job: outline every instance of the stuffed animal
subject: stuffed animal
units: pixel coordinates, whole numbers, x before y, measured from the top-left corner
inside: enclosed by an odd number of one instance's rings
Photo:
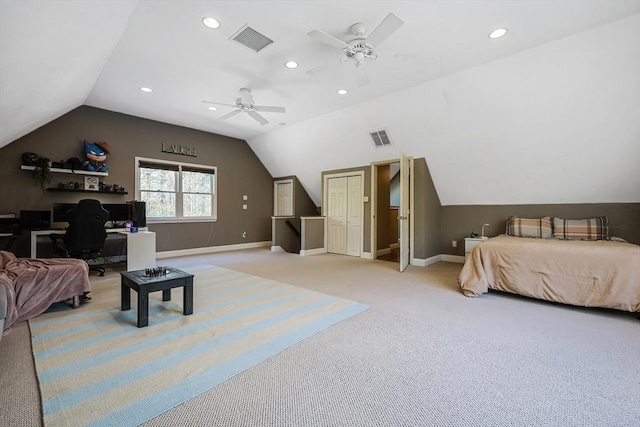
[[[109,146],[107,142],[90,143],[84,139],[84,149],[87,160],[83,162],[83,169],[95,172],[108,172],[108,166],[104,163],[109,153]]]

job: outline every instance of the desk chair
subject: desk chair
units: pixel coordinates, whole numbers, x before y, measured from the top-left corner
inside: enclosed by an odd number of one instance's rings
[[[0,240],[7,239],[3,247],[2,245],[2,250],[6,251],[10,251],[13,244],[21,234],[20,224],[20,220],[15,218],[0,218]]]
[[[60,247],[56,245],[56,235],[50,236],[54,241],[54,249],[59,253],[67,257],[79,258],[85,260],[94,259],[101,253],[107,234],[105,228],[105,224],[109,219],[109,213],[102,206],[98,200],[89,199],[85,199],[80,201],[76,207],[67,212],[67,220],[69,224],[63,239],[64,244],[64,248]],[[104,266],[89,265],[90,270],[98,271],[102,277],[105,272]]]

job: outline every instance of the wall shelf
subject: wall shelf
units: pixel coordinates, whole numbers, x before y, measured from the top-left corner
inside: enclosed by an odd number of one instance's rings
[[[76,192],[76,193],[80,192],[85,193],[102,194],[123,195],[127,195],[128,193],[129,192],[98,191],[92,190],[78,189],[56,188],[47,188],[47,191],[54,192]]]
[[[57,173],[72,174],[79,175],[100,176],[108,176],[108,172],[98,172],[82,170],[75,170],[59,168],[50,168],[51,173]],[[36,166],[21,165],[21,170],[34,170]]]

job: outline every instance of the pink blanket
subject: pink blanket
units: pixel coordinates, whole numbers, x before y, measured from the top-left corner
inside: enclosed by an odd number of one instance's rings
[[[90,299],[90,284],[87,265],[84,261],[75,259],[39,259],[17,258],[10,252],[0,251],[0,285],[5,286],[7,293],[7,314],[4,326],[5,331],[17,322],[23,321],[41,314],[53,303],[66,300],[73,297],[82,295]]]

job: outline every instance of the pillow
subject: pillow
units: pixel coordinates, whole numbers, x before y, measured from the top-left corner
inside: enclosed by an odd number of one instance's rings
[[[510,236],[523,237],[546,238],[552,238],[553,236],[552,222],[551,217],[545,217],[538,219],[520,218],[513,216],[506,219],[506,235]]]
[[[554,237],[558,239],[573,240],[609,240],[608,219],[606,216],[593,218],[569,220],[560,218],[554,218]]]

